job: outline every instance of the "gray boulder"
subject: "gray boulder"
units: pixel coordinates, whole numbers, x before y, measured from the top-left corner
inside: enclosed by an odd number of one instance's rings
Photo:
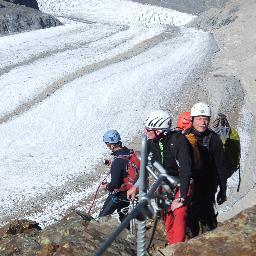
[[[6,1],[0,0],[0,35],[10,34],[13,33],[46,28],[61,25],[61,22],[52,16],[41,12],[38,10],[23,6],[24,5],[17,5]]]
[[[36,0],[3,0],[9,2],[16,4],[23,5],[24,5],[24,6],[39,10],[38,4]]]

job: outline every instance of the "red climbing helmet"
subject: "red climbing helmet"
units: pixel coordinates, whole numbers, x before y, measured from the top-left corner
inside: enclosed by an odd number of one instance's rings
[[[192,124],[191,123],[190,112],[184,112],[182,113],[178,116],[177,127],[179,130],[185,130],[190,128]]]

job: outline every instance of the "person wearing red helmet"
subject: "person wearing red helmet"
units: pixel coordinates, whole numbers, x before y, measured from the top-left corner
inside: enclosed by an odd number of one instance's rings
[[[192,126],[190,114],[190,112],[185,112],[181,113],[178,117],[177,125],[177,129],[181,131],[184,131],[191,128]]]

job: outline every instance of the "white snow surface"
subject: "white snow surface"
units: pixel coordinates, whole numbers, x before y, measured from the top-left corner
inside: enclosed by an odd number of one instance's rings
[[[191,16],[156,7],[142,5],[127,1],[108,0],[104,1],[63,1],[39,0],[42,10],[66,17],[78,18],[82,21],[89,20],[95,23],[65,21],[65,26],[0,37],[0,92],[3,100],[0,104],[0,118],[4,118],[20,108],[18,115],[2,123],[0,127],[1,158],[0,165],[0,226],[13,217],[26,217],[38,221],[43,226],[51,224],[81,199],[92,192],[98,184],[99,178],[95,172],[95,167],[108,152],[102,141],[103,133],[108,129],[118,129],[125,144],[141,133],[144,116],[151,110],[160,108],[169,103],[175,91],[179,90],[182,84],[196,67],[200,65],[209,54],[211,47],[211,35],[202,31],[181,28],[181,32],[174,38],[166,26],[152,26],[130,25],[134,20],[135,14],[153,9],[164,15],[169,11],[176,15],[177,20],[189,21]],[[95,181],[76,190],[69,189],[67,185],[79,176],[95,173]],[[52,87],[56,82],[60,85],[58,89],[36,104],[33,100],[45,90]],[[32,200],[36,201],[44,198],[41,205],[43,209],[39,212],[33,209],[22,208]],[[59,190],[64,191],[62,197],[46,200],[47,195]],[[144,46],[145,41],[149,41],[164,33],[162,39],[148,47]],[[21,107],[29,101],[29,108]]]
[[[0,102],[0,117],[14,110],[33,95],[37,95],[52,84],[73,71],[112,58],[123,52],[130,50],[139,43],[155,36],[159,34],[164,29],[152,29],[138,28],[124,29],[116,26],[102,25],[73,24],[63,27],[51,28],[47,34],[42,30],[4,37],[0,45],[1,55],[3,59],[0,63],[0,67],[9,71],[2,75],[0,89],[1,95],[7,100]]]
[[[113,24],[138,25],[142,24],[151,26],[155,24],[170,25],[174,25],[179,26],[184,25],[191,21],[196,16],[183,13],[166,8],[148,5],[144,5],[130,1],[124,0],[77,0],[73,1],[67,0],[38,0],[40,10],[58,16],[71,17],[79,20],[83,19],[92,22],[97,22]]]

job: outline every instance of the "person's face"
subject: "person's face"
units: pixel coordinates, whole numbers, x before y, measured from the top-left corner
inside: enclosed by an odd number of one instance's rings
[[[207,130],[209,126],[210,118],[205,116],[198,116],[194,117],[193,121],[193,125],[194,129],[198,131],[199,132],[203,132]]]
[[[161,131],[159,130],[152,130],[145,128],[145,133],[147,137],[148,140],[151,140],[156,138],[160,135]]]
[[[190,120],[186,117],[184,117],[182,121],[183,127],[184,130],[187,126],[188,128],[189,123],[190,125]]]
[[[111,144],[106,144],[107,148],[112,151],[114,151],[114,146]]]

